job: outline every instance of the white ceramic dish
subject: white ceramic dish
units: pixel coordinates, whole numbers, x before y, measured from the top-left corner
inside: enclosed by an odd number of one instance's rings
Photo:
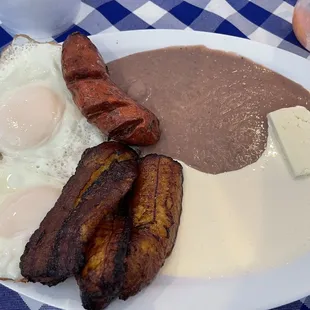
[[[218,310],[267,309],[296,300],[310,294],[310,253],[289,264],[278,268],[270,269],[264,272],[251,274],[244,276],[207,280],[162,277],[158,277],[154,283],[141,293],[125,302],[117,301],[110,305],[109,310],[169,310],[173,309],[186,310],[190,309],[199,310],[211,309]],[[310,62],[300,57],[282,50],[243,39],[215,34],[186,31],[164,30],[155,30],[153,31],[137,31],[96,35],[91,38],[102,53],[107,62],[133,53],[176,45],[195,45],[200,44],[211,48],[235,52],[245,56],[281,74],[310,89],[310,81],[308,73],[310,72]],[[18,284],[7,282],[1,283],[17,292],[42,302],[56,307],[75,310],[82,309],[80,301],[78,289],[73,278],[55,287],[50,288],[33,284]]]

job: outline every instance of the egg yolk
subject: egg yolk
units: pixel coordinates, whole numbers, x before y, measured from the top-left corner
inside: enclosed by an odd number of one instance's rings
[[[4,149],[19,150],[30,148],[41,144],[47,141],[53,134],[61,120],[65,108],[65,104],[55,92],[46,86],[38,85],[30,85],[23,87],[12,93],[3,100],[0,109],[0,148]]]
[[[38,228],[40,223],[43,219],[49,210],[53,207],[61,193],[61,190],[50,186],[41,186],[25,190],[21,190],[17,191],[4,200],[0,207],[1,214],[0,219],[0,237],[8,238],[20,235],[31,234]]]

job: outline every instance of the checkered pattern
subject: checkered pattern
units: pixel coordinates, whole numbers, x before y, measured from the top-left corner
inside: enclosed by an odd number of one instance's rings
[[[59,42],[63,41],[70,32],[79,31],[87,35],[103,32],[109,32],[144,29],[175,29],[194,30],[226,34],[250,39],[278,47],[297,54],[310,60],[310,53],[299,44],[293,32],[291,23],[293,10],[296,0],[189,0],[185,1],[177,0],[84,0],[74,26],[65,33],[53,39]],[[0,285],[0,310],[56,310],[54,308],[29,299],[7,289]],[[277,308],[277,310],[310,310],[310,296],[302,300]],[[0,48],[10,42],[12,38],[6,30],[0,27]]]
[[[225,34],[247,38],[284,49],[310,59],[310,54],[298,42],[292,30],[291,22],[293,10],[296,0],[190,0],[184,1],[178,0],[84,0],[79,14],[73,27],[63,34],[57,37],[47,39],[54,39],[59,42],[63,41],[70,32],[80,31],[87,35],[102,32],[107,32],[144,29],[180,29],[212,32]],[[0,47],[10,42],[12,38],[6,30],[0,27]]]

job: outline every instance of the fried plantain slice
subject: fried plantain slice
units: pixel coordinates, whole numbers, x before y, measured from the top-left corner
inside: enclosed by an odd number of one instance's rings
[[[118,297],[124,278],[124,260],[126,255],[129,238],[130,227],[128,217],[116,215],[114,216],[109,216],[100,223],[86,250],[86,264],[81,273],[76,278],[80,288],[83,307],[89,310],[97,310],[104,309],[114,298]]]
[[[182,167],[179,163],[168,157],[160,155],[151,154],[145,157],[141,162],[139,166],[139,175],[135,183],[129,203],[133,224],[132,233],[125,262],[126,271],[123,285],[120,296],[121,299],[125,299],[136,294],[153,280],[172,250],[175,242],[179,225],[182,208],[183,187],[183,176]]]
[[[106,142],[92,148],[87,149],[83,154],[75,173],[68,181],[55,205],[48,213],[30,239],[21,258],[20,266],[22,275],[31,282],[38,282],[51,286],[63,281],[70,276],[78,274],[84,264],[84,249],[94,232],[97,226],[106,215],[112,214],[117,210],[119,202],[131,188],[138,172],[137,155],[132,149],[116,142]]]

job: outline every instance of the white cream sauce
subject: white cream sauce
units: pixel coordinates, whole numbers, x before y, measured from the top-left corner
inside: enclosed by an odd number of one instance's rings
[[[178,276],[213,277],[222,277],[266,269],[274,266],[283,265],[304,254],[310,250],[310,177],[295,180],[292,176],[285,160],[273,138],[273,134],[269,132],[268,143],[266,150],[257,162],[237,171],[215,175],[202,173],[184,164],[184,184],[183,211],[178,235],[174,250],[162,269],[161,274]]]

